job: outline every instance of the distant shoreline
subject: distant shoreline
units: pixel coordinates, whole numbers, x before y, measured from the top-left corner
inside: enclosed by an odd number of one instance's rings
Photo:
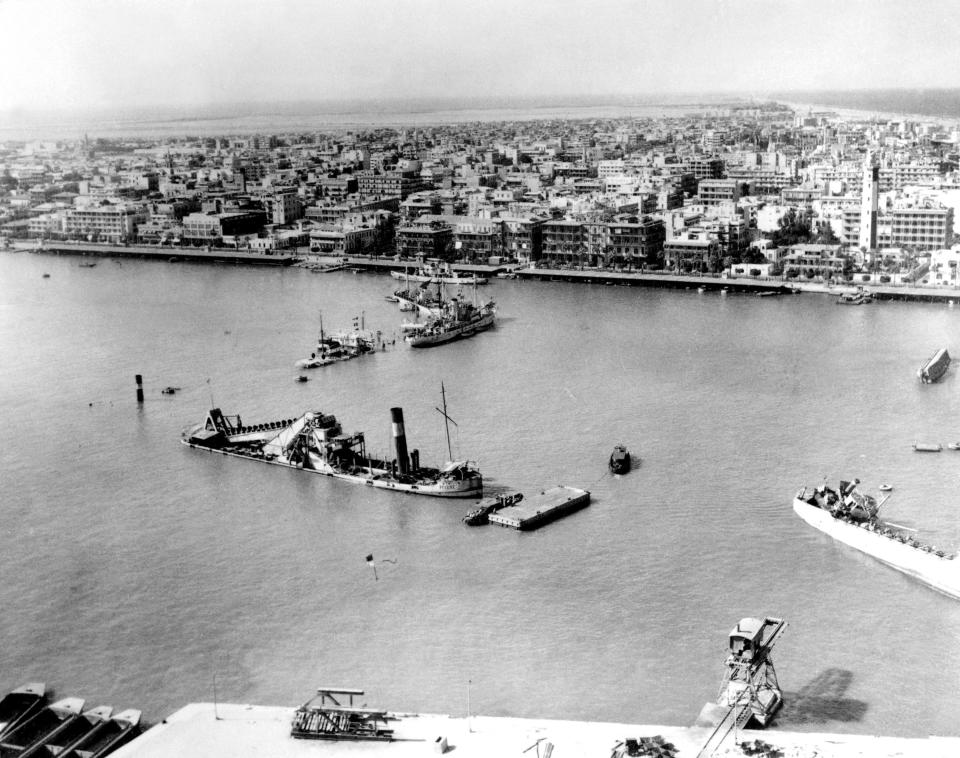
[[[796,111],[831,111],[843,118],[860,121],[905,119],[924,122],[960,123],[960,89],[954,90],[851,91],[844,103],[845,92],[789,92],[760,95],[730,93],[674,95],[465,98],[391,98],[380,100],[351,100],[150,106],[119,108],[94,107],[74,110],[0,111],[0,141],[60,140],[84,137],[158,139],[191,136],[207,137],[275,132],[286,133],[386,128],[421,128],[462,124],[551,120],[657,118],[678,117],[737,105],[777,102]],[[919,104],[938,113],[921,112]]]

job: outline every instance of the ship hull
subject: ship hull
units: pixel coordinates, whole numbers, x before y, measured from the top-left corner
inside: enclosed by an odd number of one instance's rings
[[[923,366],[917,371],[918,377],[922,383],[933,383],[938,381],[946,373],[951,361],[948,351],[945,349],[941,349]]]
[[[941,556],[858,524],[834,518],[828,511],[810,504],[800,497],[795,497],[793,503],[794,511],[807,523],[837,540],[866,554],[905,574],[910,576],[951,597],[960,598],[960,561]]]
[[[334,478],[379,489],[383,489],[412,494],[449,498],[463,498],[482,496],[482,477],[476,477],[461,481],[447,480],[420,480],[410,483],[397,481],[391,478],[387,474],[375,472],[371,474],[353,474],[339,471],[325,464],[311,468],[278,458],[273,460],[240,452],[213,448],[183,439],[181,443],[194,449],[291,468]]]
[[[407,338],[411,346],[417,348],[433,347],[471,336],[479,331],[485,331],[494,325],[494,314],[489,313],[474,321],[464,323],[437,333],[428,333],[413,335]]]
[[[474,276],[454,276],[419,274],[407,274],[395,271],[391,271],[391,276],[396,279],[403,281],[407,281],[420,283],[427,282],[440,282],[445,284],[460,285],[482,285],[487,284],[487,279],[482,277]]]

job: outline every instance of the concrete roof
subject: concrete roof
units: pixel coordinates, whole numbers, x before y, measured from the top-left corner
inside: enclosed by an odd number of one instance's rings
[[[289,737],[294,708],[200,703],[184,707],[129,744],[112,753],[113,758],[249,758],[268,756],[272,758],[328,758],[368,756],[407,758],[441,753],[439,740],[445,738],[447,749],[459,758],[475,758],[510,755],[537,758],[545,753],[547,742],[552,743],[555,758],[579,758],[583,756],[609,756],[614,747],[628,738],[661,736],[677,748],[677,758],[695,757],[712,730],[708,728],[635,725],[609,723],[487,717],[458,718],[442,715],[418,714],[391,714],[395,719],[388,722],[395,738],[392,742],[303,740]],[[739,742],[761,740],[797,758],[893,758],[952,758],[960,753],[960,738],[910,739],[851,735],[742,730],[737,735]],[[726,745],[734,749],[732,736]]]

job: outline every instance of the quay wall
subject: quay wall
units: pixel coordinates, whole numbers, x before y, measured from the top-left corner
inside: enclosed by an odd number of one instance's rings
[[[910,285],[898,283],[860,285],[855,283],[836,284],[792,279],[742,277],[589,269],[519,268],[511,265],[455,264],[451,268],[456,271],[492,277],[501,272],[514,271],[519,280],[566,282],[612,286],[654,287],[680,289],[696,289],[702,286],[708,291],[720,291],[725,288],[730,294],[746,294],[802,292],[839,297],[842,293],[855,292],[861,285],[877,300],[895,300],[960,304],[960,287]],[[286,266],[305,260],[342,264],[361,271],[385,273],[415,269],[414,261],[399,261],[391,257],[376,258],[347,256],[334,258],[306,254],[302,251],[263,253],[221,248],[164,247],[153,245],[127,245],[51,242],[40,248],[34,243],[14,243],[10,250],[55,254],[164,259],[183,261]]]
[[[264,253],[226,248],[212,248],[166,247],[154,245],[123,245],[92,243],[47,242],[43,245],[14,243],[14,250],[56,255],[75,255],[120,258],[142,258],[217,263],[284,266],[293,264],[297,259],[295,255],[288,253]]]

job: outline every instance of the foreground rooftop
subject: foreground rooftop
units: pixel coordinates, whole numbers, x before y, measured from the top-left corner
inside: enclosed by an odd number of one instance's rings
[[[508,756],[571,758],[610,757],[614,749],[628,738],[660,736],[674,747],[677,758],[695,758],[712,730],[705,728],[660,726],[495,717],[456,718],[442,715],[390,713],[389,727],[393,730],[393,742],[302,740],[289,737],[294,708],[227,704],[198,703],[187,705],[112,755],[116,758],[237,758],[269,756],[273,758],[335,758],[339,756],[379,756],[399,758],[440,754],[444,739],[447,752],[461,758]],[[777,749],[784,758],[868,758],[901,757],[950,758],[960,755],[960,737],[932,737],[920,739],[852,735],[743,730],[728,739],[714,755],[745,755],[737,744],[760,742]]]

